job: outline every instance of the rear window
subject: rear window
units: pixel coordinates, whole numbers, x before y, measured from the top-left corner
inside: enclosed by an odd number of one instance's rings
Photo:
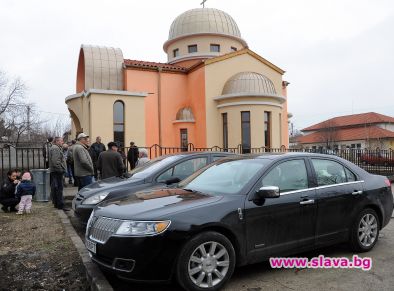
[[[356,176],[349,170],[339,163],[331,160],[319,159],[312,159],[312,163],[316,174],[317,182],[318,186],[321,186],[337,184],[354,181],[356,181]]]

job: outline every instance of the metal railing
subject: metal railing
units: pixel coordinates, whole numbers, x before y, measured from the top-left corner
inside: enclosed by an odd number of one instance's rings
[[[314,149],[289,149],[283,146],[280,148],[268,148],[264,147],[256,148],[244,148],[240,145],[232,148],[224,148],[216,146],[208,148],[200,147],[196,147],[191,143],[186,147],[166,147],[155,144],[149,147],[138,147],[139,149],[143,148],[147,150],[149,158],[152,159],[164,155],[186,152],[201,151],[208,151],[229,152],[239,154],[252,153],[250,154],[267,153],[290,152],[304,152],[319,153],[339,156],[357,165],[371,173],[388,176],[394,176],[394,151],[390,149],[386,150],[377,149],[373,150],[362,149],[342,149],[336,150]],[[0,179],[3,180],[9,170],[17,168],[23,171],[34,169],[45,168],[45,161],[43,155],[42,148],[25,148],[5,147],[0,149]],[[122,149],[122,154],[128,170],[131,168],[127,160],[128,147]]]

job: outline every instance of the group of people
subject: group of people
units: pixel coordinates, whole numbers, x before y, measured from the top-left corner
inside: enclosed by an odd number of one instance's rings
[[[30,172],[26,172],[22,174],[20,170],[16,169],[8,171],[6,180],[2,184],[0,190],[0,203],[2,206],[1,208],[3,212],[16,212],[17,214],[30,213],[32,205],[32,198],[36,192],[36,186],[32,180],[32,176]]]
[[[89,136],[84,133],[80,133],[75,141],[65,144],[62,137],[49,138],[44,145],[43,152],[45,161],[50,171],[51,191],[51,198],[55,208],[66,210],[64,207],[63,195],[64,177],[67,176],[70,184],[74,183],[79,190],[99,179],[104,179],[117,176],[122,176],[127,170],[126,158],[130,166],[130,170],[142,165],[149,161],[147,149],[140,149],[131,141],[127,156],[122,152],[116,142],[108,142],[108,150],[102,142],[100,137],[96,137],[96,142],[90,145]]]
[[[51,199],[55,208],[65,210],[63,192],[66,177],[68,178],[68,182],[77,186],[79,190],[98,179],[104,179],[116,176],[121,176],[126,172],[127,168],[126,159],[129,164],[130,169],[141,166],[149,161],[147,149],[139,149],[132,141],[126,157],[116,142],[108,142],[108,151],[99,136],[91,146],[89,136],[84,133],[80,133],[75,140],[65,144],[62,137],[48,138],[43,147],[43,154],[46,166],[50,172]],[[8,171],[6,180],[1,184],[0,193],[0,198],[1,210],[4,212],[17,212],[17,214],[30,213],[32,205],[32,198],[36,192],[36,187],[34,183],[30,172],[26,172],[22,174],[20,170],[16,169]]]

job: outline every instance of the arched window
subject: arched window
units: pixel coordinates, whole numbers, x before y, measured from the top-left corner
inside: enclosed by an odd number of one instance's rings
[[[121,101],[117,101],[114,103],[113,112],[114,132],[114,142],[118,143],[120,147],[123,147],[125,138],[124,136],[125,128],[125,120],[124,107],[124,103]]]

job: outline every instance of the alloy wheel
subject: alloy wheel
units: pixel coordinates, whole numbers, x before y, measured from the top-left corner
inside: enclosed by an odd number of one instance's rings
[[[191,280],[195,285],[201,288],[210,288],[220,283],[225,277],[229,269],[230,261],[230,257],[228,252],[226,248],[221,244],[217,242],[213,241],[209,241],[202,244],[197,247],[193,252],[189,259],[188,266],[188,273]]]
[[[378,231],[378,223],[376,217],[370,213],[366,213],[361,219],[359,224],[358,231],[358,236],[360,244],[364,247],[370,247],[375,241],[377,237]]]

